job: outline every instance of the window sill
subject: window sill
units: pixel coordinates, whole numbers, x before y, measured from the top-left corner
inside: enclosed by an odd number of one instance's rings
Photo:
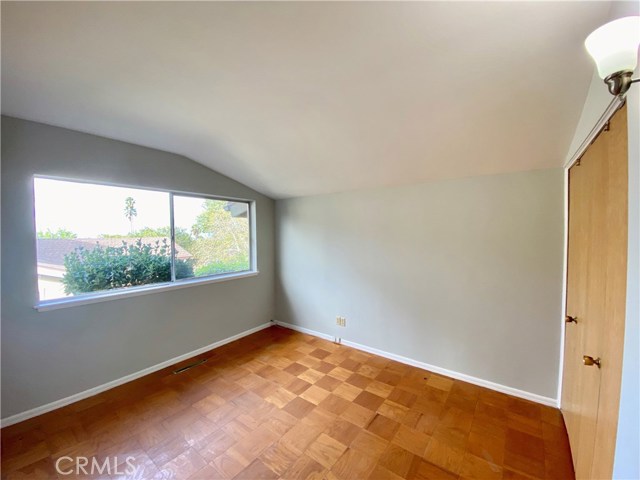
[[[162,292],[213,283],[223,282],[238,279],[257,276],[259,272],[254,270],[220,275],[210,277],[184,280],[171,283],[164,283],[150,286],[134,287],[124,290],[97,293],[84,295],[76,297],[70,297],[39,302],[34,308],[39,312],[48,311],[120,299]]]

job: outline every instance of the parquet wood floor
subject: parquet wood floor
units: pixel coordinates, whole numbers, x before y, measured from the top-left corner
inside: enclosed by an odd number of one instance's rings
[[[239,479],[325,479],[329,480],[388,479],[572,479],[573,473],[565,428],[559,411],[279,327],[272,327],[203,355],[208,362],[180,374],[172,374],[175,366],[63,408],[2,430],[2,478],[36,478]],[[96,458],[100,465],[109,459],[110,471],[92,475],[55,473],[56,460],[64,473],[77,467],[76,457]],[[113,468],[118,462],[123,473],[127,456],[136,468],[135,473],[119,475]]]

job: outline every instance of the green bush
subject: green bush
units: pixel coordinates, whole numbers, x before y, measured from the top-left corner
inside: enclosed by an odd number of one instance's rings
[[[171,228],[167,226],[165,227],[154,228],[148,227],[144,227],[128,234],[100,234],[99,238],[111,239],[116,238],[128,238],[132,237],[136,238],[159,237],[164,237],[171,238]],[[190,250],[194,239],[185,228],[175,227],[174,233],[175,233],[176,244],[191,253]]]
[[[202,276],[211,275],[249,270],[249,260],[245,255],[244,257],[227,260],[223,260],[209,263],[201,267],[196,269],[196,276]]]
[[[77,234],[71,231],[61,228],[54,232],[49,229],[48,228],[46,232],[40,231],[37,232],[37,239],[73,239],[77,238]]]
[[[133,244],[124,244],[119,247],[104,247],[97,244],[92,250],[80,247],[65,256],[64,263],[66,270],[62,280],[66,294],[76,294],[99,291],[164,282],[169,282],[171,278],[171,270],[170,247],[166,240],[161,243],[157,240],[155,245],[144,244],[140,238]],[[193,267],[188,261],[176,259],[175,263],[177,279],[193,276]]]

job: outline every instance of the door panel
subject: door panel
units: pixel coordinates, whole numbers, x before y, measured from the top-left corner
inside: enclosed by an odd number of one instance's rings
[[[600,324],[599,338],[601,342],[599,354],[602,358],[601,379],[595,449],[591,478],[610,478],[613,470],[613,462],[616,445],[615,439],[617,431],[622,368],[626,306],[628,221],[628,167],[627,114],[625,105],[610,121],[610,130],[607,134],[607,174],[606,223],[605,230],[607,235],[606,244],[605,304],[603,320]]]
[[[582,358],[586,351],[592,351],[597,340],[593,333],[598,327],[594,325],[595,311],[602,302],[598,294],[598,285],[603,274],[601,258],[595,247],[601,234],[602,210],[604,194],[601,182],[602,156],[605,151],[605,139],[601,134],[583,156],[579,164],[570,169],[570,217],[567,298],[567,314],[576,318],[578,323],[567,323],[565,329],[565,374],[563,378],[568,397],[563,405],[565,413],[572,450],[576,478],[589,478],[592,456],[594,452],[599,390],[599,371],[595,368],[585,368]]]

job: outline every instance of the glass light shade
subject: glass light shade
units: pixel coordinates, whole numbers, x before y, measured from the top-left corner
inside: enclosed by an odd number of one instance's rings
[[[596,63],[599,75],[603,79],[614,73],[622,71],[633,71],[636,67],[637,63],[638,47],[640,43],[640,16],[631,16],[618,19],[601,26],[589,35],[585,41],[585,47]]]

